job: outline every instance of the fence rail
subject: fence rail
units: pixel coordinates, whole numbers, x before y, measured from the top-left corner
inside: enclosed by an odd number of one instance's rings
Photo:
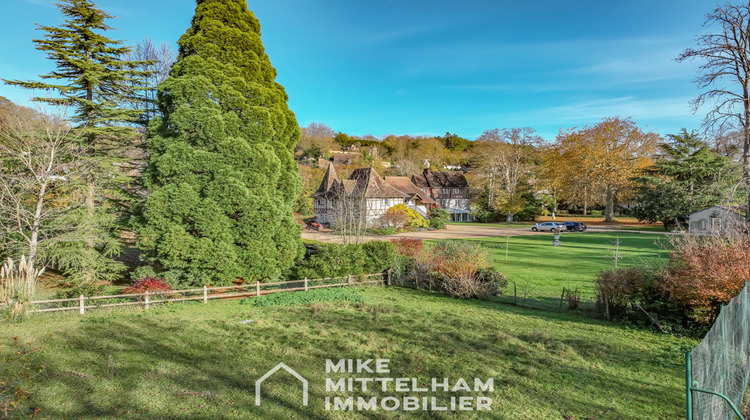
[[[370,274],[362,276],[352,276],[316,279],[308,279],[279,282],[246,284],[234,286],[208,287],[158,292],[147,292],[140,294],[130,294],[95,296],[86,296],[82,295],[76,298],[39,300],[29,302],[34,308],[31,313],[40,313],[64,311],[78,311],[81,315],[92,309],[140,305],[147,309],[152,305],[173,302],[201,301],[205,304],[214,299],[234,299],[242,297],[256,297],[283,292],[304,292],[313,289],[362,285],[369,284],[386,284],[387,276],[383,274]]]
[[[744,395],[750,381],[750,291],[747,281],[742,292],[723,307],[714,324],[698,346],[686,353],[686,403],[688,420],[734,420],[737,416],[742,420],[742,416],[738,409],[742,403]]]

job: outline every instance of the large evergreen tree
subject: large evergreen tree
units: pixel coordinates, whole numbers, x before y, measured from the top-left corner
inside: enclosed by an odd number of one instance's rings
[[[55,93],[55,95],[37,96],[32,100],[55,105],[71,106],[75,112],[72,119],[84,132],[84,136],[92,143],[114,133],[129,135],[133,130],[127,125],[136,121],[143,111],[122,106],[124,101],[138,95],[140,83],[150,72],[138,69],[148,62],[140,61],[129,61],[123,58],[131,50],[119,41],[107,37],[103,33],[112,29],[105,22],[113,17],[98,8],[91,0],[61,0],[56,4],[67,20],[59,27],[38,25],[38,29],[45,32],[43,39],[35,39],[36,49],[44,52],[56,65],[56,70],[48,74],[39,76],[41,80],[35,81],[3,80],[8,84]]]
[[[728,198],[727,193],[731,187],[740,177],[739,167],[728,159],[711,151],[708,144],[701,139],[693,132],[689,133],[683,128],[680,134],[668,136],[670,141],[660,145],[662,153],[651,167],[647,168],[645,176],[638,178],[639,186],[634,199],[637,204],[633,214],[640,220],[664,223],[665,228],[686,222],[689,213],[720,203]]]
[[[292,152],[300,134],[294,113],[289,110],[284,88],[275,81],[276,72],[264,50],[260,36],[260,24],[244,0],[198,0],[192,25],[179,40],[179,55],[169,77],[159,87],[159,105],[164,117],[154,119],[149,127],[148,145],[151,158],[145,177],[147,186],[151,191],[137,225],[140,247],[158,272],[174,284],[227,284],[238,279],[253,281],[276,278],[302,256],[299,224],[293,220],[291,205],[302,187]]]
[[[123,267],[111,258],[120,252],[116,228],[117,210],[112,204],[122,204],[127,195],[119,186],[130,181],[114,170],[112,164],[120,160],[123,148],[136,135],[132,125],[143,112],[125,106],[126,102],[139,94],[139,87],[149,72],[139,69],[149,62],[129,61],[124,58],[129,51],[122,43],[103,35],[112,28],[105,23],[112,17],[100,9],[90,0],[59,0],[57,6],[66,19],[61,26],[37,26],[45,33],[43,39],[34,39],[37,49],[44,52],[56,65],[56,70],[41,76],[39,81],[4,80],[7,84],[43,91],[46,95],[34,97],[34,101],[69,107],[73,110],[72,120],[76,125],[84,144],[81,166],[87,169],[84,206],[78,214],[78,220],[70,221],[80,228],[81,236],[75,241],[62,242],[48,254],[55,264],[74,279],[83,281],[112,280]]]

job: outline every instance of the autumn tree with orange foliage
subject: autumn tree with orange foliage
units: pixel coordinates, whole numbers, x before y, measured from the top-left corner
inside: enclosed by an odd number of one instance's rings
[[[558,136],[555,147],[555,152],[558,156],[555,162],[561,172],[560,178],[572,202],[583,203],[584,209],[591,204],[601,203],[606,206],[605,221],[614,221],[614,209],[617,202],[625,200],[632,194],[634,185],[633,178],[639,176],[645,168],[652,164],[652,157],[656,151],[660,138],[656,133],[644,132],[629,118],[612,117],[604,119],[594,126],[562,133]]]

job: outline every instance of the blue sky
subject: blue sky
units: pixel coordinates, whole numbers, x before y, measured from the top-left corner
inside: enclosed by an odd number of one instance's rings
[[[709,0],[546,1],[490,0],[444,1],[440,0],[249,0],[249,7],[260,20],[263,30],[263,42],[301,125],[319,122],[350,134],[382,136],[388,134],[443,134],[448,131],[473,139],[487,129],[530,126],[547,139],[554,139],[559,130],[591,124],[610,116],[632,117],[644,129],[664,134],[677,132],[681,128],[698,129],[704,112],[692,113],[688,102],[699,93],[693,82],[698,63],[675,63],[673,57],[693,43],[695,36],[706,31],[702,24],[705,16],[716,4]],[[32,79],[53,69],[52,65],[30,40],[41,35],[33,24],[58,25],[63,19],[49,0],[0,0],[0,77],[8,79]],[[118,18],[109,22],[116,30],[108,35],[132,43],[146,37],[172,43],[189,27],[195,4],[192,0],[97,0],[96,5]],[[31,93],[15,87],[0,85],[0,95],[25,104]]]

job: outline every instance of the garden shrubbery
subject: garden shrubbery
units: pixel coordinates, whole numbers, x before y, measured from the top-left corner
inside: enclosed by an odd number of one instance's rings
[[[395,263],[397,256],[396,248],[391,242],[379,241],[373,241],[356,245],[352,244],[346,245],[332,244],[320,245],[306,258],[298,262],[288,273],[286,278],[295,280],[304,278],[315,279],[320,278],[341,277],[349,275],[359,275],[379,273],[387,270]]]
[[[475,298],[486,299],[504,292],[507,287],[507,280],[504,275],[495,269],[490,267],[489,253],[481,244],[469,241],[451,240],[436,241],[424,252],[415,253],[413,247],[399,246],[404,256],[394,270],[394,277],[397,284],[445,293],[458,298]],[[407,253],[415,256],[406,256]]]
[[[745,280],[750,279],[750,234],[745,231],[734,231],[722,236],[703,237],[690,235],[672,237],[670,245],[672,249],[668,263],[663,267],[641,267],[604,271],[599,274],[595,283],[598,309],[608,316],[623,317],[635,317],[646,311],[655,315],[665,323],[687,328],[710,326],[716,319],[722,305],[727,303],[743,289]]]
[[[167,292],[171,291],[172,289],[168,283],[163,279],[152,277],[147,277],[137,281],[131,286],[122,290],[120,294],[142,294],[146,292],[154,293]]]
[[[451,215],[447,210],[440,208],[435,208],[430,211],[429,227],[433,229],[445,229],[447,222],[451,220]]]
[[[399,254],[409,258],[414,258],[418,257],[422,253],[424,246],[422,239],[402,238],[391,240]]]

